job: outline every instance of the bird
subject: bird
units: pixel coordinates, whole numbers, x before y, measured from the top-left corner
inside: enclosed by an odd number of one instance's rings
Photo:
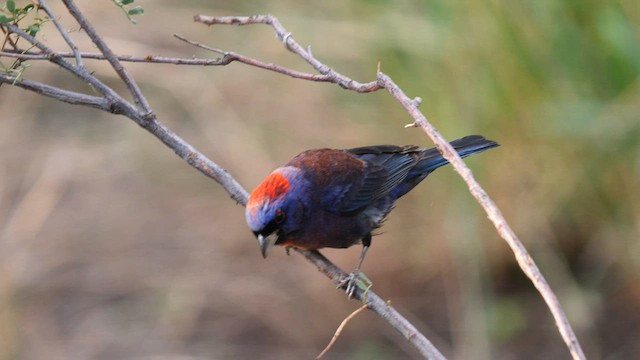
[[[362,243],[361,253],[355,269],[337,286],[345,286],[349,297],[353,294],[367,250],[371,247],[372,232],[380,227],[393,208],[396,200],[406,194],[435,170],[449,163],[436,148],[423,148],[413,145],[400,146],[392,145],[376,145],[346,149],[316,149],[304,151],[291,159],[287,164],[274,170],[250,193],[246,206],[245,215],[248,226],[258,241],[262,256],[266,259],[274,245],[284,246],[287,250],[292,247],[310,250],[326,248],[346,248]],[[496,142],[479,135],[471,135],[449,142],[460,156],[464,157],[499,146]]]

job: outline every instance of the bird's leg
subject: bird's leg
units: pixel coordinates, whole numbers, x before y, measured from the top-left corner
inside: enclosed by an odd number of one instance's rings
[[[348,297],[352,298],[358,285],[357,283],[360,278],[360,270],[367,252],[367,251],[371,244],[371,233],[366,234],[362,240],[362,244],[363,246],[359,260],[356,266],[352,272],[344,279],[340,282],[339,287],[346,285],[346,292]]]
[[[369,246],[363,245],[362,251],[358,262],[356,266],[353,271],[349,274],[348,278],[348,282],[346,292],[349,298],[352,298],[355,292],[355,290],[358,286],[358,281],[360,278],[360,269]]]

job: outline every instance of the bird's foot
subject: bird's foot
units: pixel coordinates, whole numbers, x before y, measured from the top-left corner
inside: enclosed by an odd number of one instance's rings
[[[368,277],[363,273],[358,270],[355,270],[339,281],[337,288],[345,288],[346,293],[348,298],[351,299],[354,297],[356,289],[359,288],[365,292],[362,297],[362,301],[366,303],[366,292],[372,287],[372,283]]]

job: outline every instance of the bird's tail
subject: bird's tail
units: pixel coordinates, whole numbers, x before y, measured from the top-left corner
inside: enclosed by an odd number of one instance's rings
[[[464,158],[473,154],[480,152],[499,146],[499,144],[494,141],[490,140],[478,135],[471,135],[453,141],[450,143],[460,156]],[[421,159],[408,176],[414,175],[419,176],[423,175],[425,176],[436,169],[449,163],[436,148],[422,150]]]

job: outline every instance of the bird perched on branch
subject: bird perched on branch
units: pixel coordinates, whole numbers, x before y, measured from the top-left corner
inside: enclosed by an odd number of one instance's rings
[[[314,250],[327,247],[334,248],[347,248],[360,242],[363,246],[360,258],[353,272],[342,284],[347,284],[347,292],[351,297],[364,258],[371,243],[372,231],[380,227],[384,219],[393,208],[395,201],[412,189],[434,170],[448,163],[436,148],[424,149],[413,146],[378,145],[343,150],[329,149],[308,150],[296,156],[284,166],[275,170],[251,192],[246,208],[246,221],[258,240],[263,257],[267,257],[273,245]],[[462,158],[500,145],[477,135],[472,135],[450,142]]]

